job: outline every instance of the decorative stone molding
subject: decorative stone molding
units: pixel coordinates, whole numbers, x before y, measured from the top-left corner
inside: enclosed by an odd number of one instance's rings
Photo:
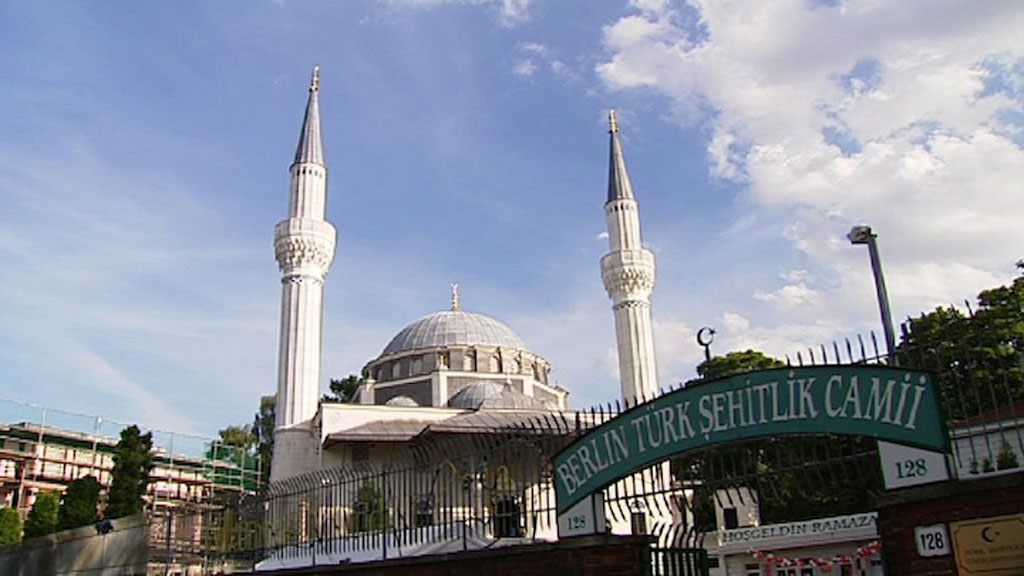
[[[281,221],[275,228],[275,255],[281,271],[287,275],[300,270],[314,271],[316,276],[324,277],[334,257],[336,232],[333,226],[324,221],[296,218]]]
[[[613,311],[617,311],[622,309],[641,308],[645,307],[649,308],[650,304],[646,300],[636,299],[634,300],[624,300],[613,305]]]
[[[622,300],[630,296],[646,298],[653,290],[655,283],[655,262],[653,253],[647,250],[615,251],[602,258],[602,278],[608,295],[616,301]]]

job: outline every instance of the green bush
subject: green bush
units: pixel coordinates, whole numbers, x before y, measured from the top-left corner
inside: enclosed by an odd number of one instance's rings
[[[74,481],[69,484],[62,500],[58,515],[59,528],[63,530],[93,524],[98,520],[97,512],[99,497],[102,487],[98,481],[92,476],[85,476]]]
[[[40,492],[37,496],[24,524],[24,534],[26,538],[41,536],[55,532],[58,527],[59,492]]]
[[[11,508],[0,508],[0,546],[7,545],[16,544],[20,542],[22,538],[22,521],[17,511]]]

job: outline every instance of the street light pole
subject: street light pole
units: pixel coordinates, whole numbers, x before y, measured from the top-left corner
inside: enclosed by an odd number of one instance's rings
[[[874,278],[886,343],[887,354],[889,364],[895,366],[897,362],[895,355],[895,338],[888,297],[877,245],[877,236],[868,225],[853,226],[847,237],[853,245],[864,244],[868,246],[870,260]]]

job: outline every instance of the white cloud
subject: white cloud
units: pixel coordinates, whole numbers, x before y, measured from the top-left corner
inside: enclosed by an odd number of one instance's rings
[[[809,287],[803,282],[799,282],[794,284],[788,284],[772,292],[756,291],[753,297],[759,300],[774,304],[784,310],[790,310],[799,306],[819,304],[821,299],[821,293]]]
[[[408,7],[422,9],[428,9],[451,4],[476,6],[477,5],[485,5],[495,7],[498,13],[500,23],[504,26],[510,28],[514,27],[529,20],[530,16],[529,10],[532,0],[385,0],[390,5],[400,7]]]
[[[750,320],[740,314],[735,312],[728,311],[723,314],[723,322],[727,330],[732,333],[740,333],[744,332],[750,328]]]
[[[751,287],[752,303],[771,303],[774,314],[761,308],[737,310],[759,327],[745,327],[732,343],[804,346],[844,330],[874,325],[877,312],[865,250],[849,245],[843,235],[854,223],[869,223],[877,230],[894,309],[904,315],[967,297],[1010,278],[1024,239],[1018,216],[1024,212],[1020,183],[1024,178],[1019,119],[1023,113],[1020,30],[1024,28],[1024,13],[1012,3],[908,2],[844,2],[841,7],[814,6],[804,0],[716,2],[697,0],[688,4],[657,1],[633,1],[635,11],[604,28],[604,44],[608,55],[595,71],[611,91],[644,89],[670,98],[673,118],[706,131],[709,171],[717,180],[742,188],[740,222],[782,235],[796,255],[779,254],[777,265],[796,257],[801,272],[784,276],[782,285],[772,285],[771,274]]]
[[[537,68],[536,64],[532,60],[524,59],[516,62],[513,68],[513,70],[517,75],[525,77],[530,77],[536,72]]]
[[[522,42],[518,44],[518,48],[526,52],[532,53],[541,56],[545,56],[550,53],[550,49],[545,44],[537,42]]]
[[[569,65],[557,57],[553,50],[548,45],[538,42],[521,42],[517,44],[517,49],[528,56],[518,61],[513,70],[520,76],[531,77],[538,69],[538,61],[556,76],[565,81],[579,82],[581,78],[580,74]]]
[[[696,330],[684,321],[676,319],[668,319],[660,320],[655,316],[654,323],[655,343],[660,385],[665,388],[671,387],[695,377],[694,367],[703,359],[701,350],[695,343]]]
[[[529,20],[529,7],[532,0],[502,0],[501,7],[501,15],[502,23],[508,28]]]

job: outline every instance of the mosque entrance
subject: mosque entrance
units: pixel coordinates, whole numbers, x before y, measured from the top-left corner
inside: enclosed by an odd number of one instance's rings
[[[732,574],[882,575],[871,494],[914,479],[923,482],[948,479],[946,460],[950,444],[939,396],[930,373],[879,365],[826,365],[785,368],[753,372],[680,388],[617,413],[591,413],[588,430],[554,456],[553,465],[560,538],[628,526],[632,534],[650,534],[657,543],[652,547],[651,566],[653,574]],[[592,516],[599,504],[610,518],[602,522]]]
[[[203,519],[203,541],[218,544],[206,551],[211,563],[219,558],[254,558],[263,568],[363,562],[536,545],[572,549],[589,538],[622,544],[644,541],[642,569],[651,574],[727,576],[883,576],[888,562],[891,574],[914,574],[916,526],[933,546],[925,551],[948,565],[955,561],[957,538],[1010,522],[1024,496],[1019,487],[1024,431],[1019,356],[1005,365],[979,362],[963,368],[972,356],[928,349],[916,356],[901,349],[898,368],[886,364],[887,358],[830,358],[823,363],[743,374],[672,390],[639,405],[571,411],[479,412],[462,428],[440,428],[422,435],[397,454],[408,457],[408,465],[359,465],[327,469],[276,484],[252,503],[250,514]],[[906,488],[944,494],[919,506],[893,497],[906,495]],[[956,514],[939,523],[931,510],[946,500],[957,503]],[[887,513],[911,518],[894,541]]]

